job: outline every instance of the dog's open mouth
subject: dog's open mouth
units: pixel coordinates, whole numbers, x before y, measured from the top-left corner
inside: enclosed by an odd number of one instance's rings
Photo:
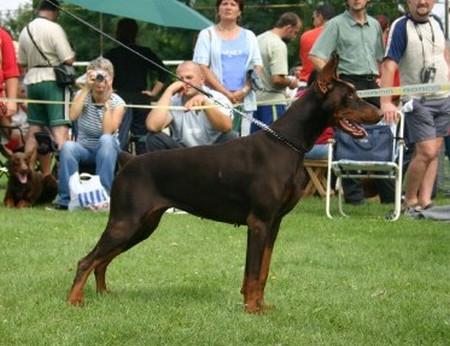
[[[365,129],[360,125],[355,122],[345,118],[338,121],[341,128],[352,136],[356,138],[360,138],[368,136],[367,135],[367,133]]]
[[[26,184],[28,180],[28,174],[26,173],[17,173],[17,175],[16,175],[18,179],[21,184]]]

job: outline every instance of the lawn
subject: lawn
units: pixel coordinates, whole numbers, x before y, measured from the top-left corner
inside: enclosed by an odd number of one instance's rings
[[[431,345],[448,345],[450,341],[450,226],[445,223],[404,219],[391,223],[383,220],[384,208],[375,204],[351,209],[352,218],[329,220],[324,216],[323,200],[312,198],[303,201],[284,219],[275,250],[266,291],[266,301],[276,306],[264,315],[248,315],[243,312],[240,288],[242,278],[246,237],[246,229],[200,219],[190,215],[167,214],[152,237],[113,261],[106,275],[111,295],[96,296],[93,277],[87,282],[84,307],[71,307],[66,302],[67,293],[73,279],[76,262],[92,248],[103,230],[107,215],[103,213],[49,211],[42,207],[26,210],[10,210],[0,207],[0,345]],[[5,189],[1,185],[0,198]]]

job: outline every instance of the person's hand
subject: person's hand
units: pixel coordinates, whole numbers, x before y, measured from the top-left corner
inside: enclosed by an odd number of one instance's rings
[[[233,104],[241,103],[245,97],[246,95],[245,91],[243,90],[237,90],[233,92],[231,92],[231,94],[230,99]]]
[[[12,117],[15,113],[16,115],[17,109],[17,104],[18,103],[9,101],[7,102],[6,103],[6,109],[5,116],[8,117]]]
[[[299,80],[294,76],[288,76],[289,81],[288,88],[290,89],[294,89],[298,87]]]
[[[205,95],[199,94],[191,98],[186,102],[184,106],[186,109],[190,110],[195,107],[199,107],[203,106],[207,104],[207,98]]]
[[[172,95],[177,93],[181,93],[182,96],[185,92],[188,86],[184,82],[180,81],[175,81],[175,82],[169,85],[167,89]]]
[[[383,120],[386,124],[390,124],[394,123],[398,121],[398,111],[396,106],[390,101],[388,102],[382,102],[381,105],[381,111],[384,117]]]
[[[94,85],[96,76],[96,71],[94,70],[88,70],[86,73],[86,82],[84,86],[89,89],[92,89]]]
[[[141,93],[148,96],[152,98],[156,97],[155,96],[151,90],[145,90],[141,91]]]

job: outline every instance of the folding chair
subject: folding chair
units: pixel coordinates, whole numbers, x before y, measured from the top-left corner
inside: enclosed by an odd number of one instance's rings
[[[321,197],[326,197],[326,184],[327,178],[326,178],[328,163],[328,161],[324,159],[322,160],[310,160],[304,159],[304,166],[309,179],[309,180],[303,192],[303,197],[313,196],[317,193]]]
[[[403,154],[405,145],[403,137],[404,129],[404,115],[399,111],[399,122],[397,125],[396,134],[391,137],[391,143],[386,158],[371,160],[371,154],[377,154],[369,150],[364,154],[368,156],[367,160],[359,158],[351,159],[359,155],[355,151],[351,157],[340,158],[335,156],[333,150],[338,151],[335,147],[339,145],[335,140],[330,143],[328,158],[328,162],[326,204],[326,214],[329,218],[333,218],[330,211],[332,190],[331,185],[331,176],[333,172],[336,177],[336,187],[338,199],[338,207],[339,213],[343,216],[349,216],[344,212],[342,200],[343,196],[342,178],[351,178],[391,179],[395,180],[395,200],[394,211],[389,220],[394,221],[400,217],[401,209],[402,181]],[[368,131],[369,126],[365,127]],[[380,125],[388,127],[388,125]],[[370,137],[366,140],[370,141]]]

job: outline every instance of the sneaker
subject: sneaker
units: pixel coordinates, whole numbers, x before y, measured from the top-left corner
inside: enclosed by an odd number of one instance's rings
[[[405,207],[403,211],[403,215],[410,218],[418,219],[420,216],[420,210],[419,210],[415,207]]]
[[[68,206],[67,205],[55,204],[54,203],[53,207],[47,207],[46,210],[53,211],[55,210],[60,211],[66,211],[68,210]]]

